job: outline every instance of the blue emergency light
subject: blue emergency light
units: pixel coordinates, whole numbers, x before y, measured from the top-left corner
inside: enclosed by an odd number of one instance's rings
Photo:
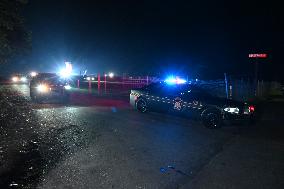
[[[185,84],[186,82],[186,80],[178,77],[174,77],[173,76],[169,77],[166,79],[165,80],[166,83],[170,85],[179,84]]]

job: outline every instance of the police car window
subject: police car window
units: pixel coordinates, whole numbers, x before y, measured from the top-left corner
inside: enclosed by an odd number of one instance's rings
[[[173,96],[177,96],[181,94],[184,90],[184,86],[182,85],[166,85],[166,84],[161,88],[161,92],[163,92],[165,96],[169,96],[167,95]]]
[[[145,89],[152,92],[157,92],[162,89],[160,88],[162,87],[160,83],[152,83],[152,84],[145,86],[144,89]]]
[[[205,98],[210,96],[212,96],[203,89],[192,87],[194,88],[189,89],[185,92],[185,96],[193,98],[195,97],[200,98]]]

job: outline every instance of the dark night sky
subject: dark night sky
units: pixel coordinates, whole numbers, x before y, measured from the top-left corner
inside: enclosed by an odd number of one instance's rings
[[[115,1],[104,0],[100,1],[72,0],[30,0],[25,12],[27,24],[33,35],[33,50],[31,55],[22,59],[19,63],[26,71],[33,67],[38,70],[45,71],[52,71],[65,60],[71,60],[78,69],[86,68],[91,72],[113,71],[119,73],[126,72],[141,75],[159,73],[172,73],[183,72],[193,77],[208,78],[222,78],[224,72],[237,76],[253,75],[253,63],[248,60],[248,53],[255,52],[264,52],[269,54],[269,59],[260,62],[260,76],[265,79],[283,79],[283,69],[281,55],[284,46],[283,37],[283,29],[279,26],[284,23],[280,18],[280,5],[273,4],[272,1],[247,1],[243,3],[235,1],[215,1],[209,0],[189,1],[137,1],[133,0],[123,1]]]

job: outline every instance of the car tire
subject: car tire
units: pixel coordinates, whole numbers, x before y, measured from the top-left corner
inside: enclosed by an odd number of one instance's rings
[[[220,111],[213,109],[207,109],[209,110],[205,110],[202,114],[202,122],[207,128],[214,129],[220,128],[222,125],[222,116],[220,112]]]
[[[141,98],[137,100],[136,104],[136,108],[139,112],[144,113],[148,111],[148,108],[146,100],[142,98]]]

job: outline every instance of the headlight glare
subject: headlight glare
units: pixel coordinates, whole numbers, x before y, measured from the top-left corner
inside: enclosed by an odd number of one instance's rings
[[[12,81],[15,82],[16,82],[20,79],[17,77],[12,77]]]
[[[225,110],[224,111],[231,113],[233,113],[238,114],[239,112],[239,108],[235,107],[227,107],[223,109]]]
[[[33,77],[37,76],[37,72],[34,72],[34,71],[30,73],[30,76]]]
[[[39,84],[37,87],[37,89],[38,91],[43,93],[48,92],[49,88],[48,89],[48,85],[44,84]]]
[[[26,82],[27,80],[27,78],[25,77],[21,77],[21,79],[19,79],[23,82]]]
[[[70,90],[71,88],[71,86],[69,85],[65,85],[64,87],[66,90]]]

